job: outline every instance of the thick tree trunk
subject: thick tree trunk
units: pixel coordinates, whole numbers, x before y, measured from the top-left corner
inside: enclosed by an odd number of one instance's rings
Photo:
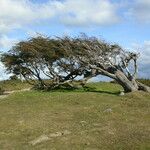
[[[115,74],[116,76],[116,81],[124,88],[124,92],[127,92],[125,93],[129,92],[138,91],[138,86],[135,80],[133,79],[129,80],[124,73],[118,70]]]
[[[145,91],[146,92],[150,92],[150,87],[143,84],[139,82],[138,83],[137,81],[139,90]]]
[[[132,92],[140,90],[148,92],[150,92],[150,87],[147,86],[141,83],[136,81],[135,79],[131,77],[129,80],[124,73],[118,70],[115,74],[116,78],[116,81],[124,88],[124,92],[128,93],[126,92]]]

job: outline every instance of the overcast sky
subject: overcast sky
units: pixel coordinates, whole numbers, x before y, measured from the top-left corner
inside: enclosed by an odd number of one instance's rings
[[[109,42],[116,43],[120,44],[123,48],[133,50],[141,53],[139,63],[140,67],[139,72],[139,77],[150,78],[150,0],[0,0],[0,51],[8,51],[12,45],[21,40],[26,39],[30,36],[34,36],[38,33],[44,34],[50,36],[55,36],[53,35],[61,36],[66,35],[75,36],[82,32],[83,32],[90,36],[96,36],[100,38],[104,39]],[[2,65],[0,65],[1,78],[8,78],[4,73],[4,69]]]

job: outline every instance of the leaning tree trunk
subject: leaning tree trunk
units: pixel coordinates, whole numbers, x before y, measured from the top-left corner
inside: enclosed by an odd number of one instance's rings
[[[138,91],[138,86],[135,81],[131,80],[128,79],[125,74],[118,70],[118,72],[117,70],[115,74],[116,78],[116,80],[123,88],[125,93],[126,91],[126,93],[129,92]]]
[[[139,90],[146,91],[146,92],[150,92],[150,87],[143,84],[144,83],[137,82],[138,84]]]
[[[148,92],[150,92],[150,87],[147,86],[141,83],[136,81],[136,79],[132,77],[128,78],[124,73],[118,70],[117,72],[116,70],[115,76],[116,76],[115,80],[123,87],[124,91],[124,92],[129,93],[127,92],[132,92],[140,90]]]

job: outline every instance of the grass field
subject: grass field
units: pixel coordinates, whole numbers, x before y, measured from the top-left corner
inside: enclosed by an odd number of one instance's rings
[[[88,84],[93,90],[85,92],[82,91],[46,92],[31,91],[14,93],[4,99],[0,99],[0,150],[72,150],[149,150],[150,148],[150,94],[142,92],[127,94],[123,97],[118,95],[120,88],[117,84],[109,83],[94,83],[96,84]]]

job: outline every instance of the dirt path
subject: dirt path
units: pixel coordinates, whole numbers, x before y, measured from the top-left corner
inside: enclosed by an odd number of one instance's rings
[[[0,99],[3,99],[7,97],[11,94],[19,92],[28,91],[32,90],[30,89],[32,88],[27,88],[25,89],[19,90],[9,91],[5,91],[3,95],[0,95]]]

